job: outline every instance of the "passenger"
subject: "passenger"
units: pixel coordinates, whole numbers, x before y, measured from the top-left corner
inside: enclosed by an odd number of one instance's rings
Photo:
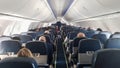
[[[87,31],[93,31],[95,30],[91,27],[89,27],[88,26]]]
[[[47,44],[51,44],[49,45],[52,46],[52,50],[55,51],[55,47],[49,36],[45,35],[46,41]]]
[[[50,37],[51,41],[54,41],[54,37],[52,33],[48,30],[46,30],[43,35],[46,35]]]
[[[62,24],[59,20],[57,23],[56,21],[56,27],[57,25],[59,32],[60,30],[60,29],[62,25]]]
[[[85,34],[80,32],[80,33],[77,34],[77,38],[80,38],[85,37]]]
[[[48,33],[50,33],[47,29],[44,33],[50,34]]]
[[[19,41],[22,40],[18,37],[12,37],[13,40],[17,40]]]
[[[97,28],[96,32],[97,31],[100,31],[101,33],[102,29],[101,28]]]
[[[18,57],[33,57],[32,53],[29,49],[24,47],[25,48],[20,49],[17,54]]]
[[[55,29],[56,33],[56,37],[57,35],[60,31],[57,25]]]
[[[40,36],[39,39],[39,41],[44,42],[46,43],[46,39],[45,36]]]
[[[46,30],[44,33],[44,35],[50,35],[50,31]]]
[[[44,32],[45,31],[41,28],[36,28],[36,36],[39,36],[43,34]]]
[[[71,43],[72,40],[73,42],[74,37],[75,39],[76,33],[73,31],[72,31],[68,33],[64,40],[64,44],[66,48],[70,42]],[[72,35],[73,34],[75,35]]]
[[[73,40],[74,44],[73,45],[74,47],[78,47],[79,41],[83,39],[86,39],[86,37],[84,33],[80,32],[76,35],[78,36]]]
[[[64,41],[65,47],[68,42],[69,44],[69,40],[67,36],[66,36],[64,40]]]
[[[72,52],[74,53],[72,55],[73,62],[74,64],[77,64],[77,60],[78,60],[78,45],[79,45],[79,42],[80,40],[87,39],[84,33],[80,32],[77,34],[77,37],[73,40],[73,47],[70,47],[70,48],[73,48],[73,51]],[[74,47],[74,48],[73,47]]]
[[[53,53],[53,47],[51,43],[50,45],[50,40],[49,42],[47,38],[46,40],[47,36],[41,36],[39,39],[39,41],[46,43],[47,50],[48,58],[49,62],[48,60],[48,64],[51,64],[53,59],[53,55],[52,57]]]
[[[73,40],[73,47],[78,47],[79,43],[80,40],[85,39],[86,39],[86,37],[84,33],[80,32],[76,35],[78,36]]]

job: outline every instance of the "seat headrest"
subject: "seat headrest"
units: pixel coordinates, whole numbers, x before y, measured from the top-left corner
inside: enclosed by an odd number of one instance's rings
[[[92,64],[92,68],[120,68],[120,49],[104,49],[96,51],[93,57]]]
[[[95,39],[84,39],[85,40],[81,40],[79,43],[78,50],[79,53],[86,53],[86,51],[95,51],[99,49],[101,49],[101,45],[99,40]]]
[[[24,57],[11,57],[13,58],[10,57],[8,58],[6,58],[0,61],[0,68],[38,68],[37,65],[36,61],[32,58]]]

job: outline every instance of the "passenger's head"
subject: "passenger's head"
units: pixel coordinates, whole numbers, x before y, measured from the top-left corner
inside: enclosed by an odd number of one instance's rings
[[[24,47],[25,48],[20,49],[17,54],[18,57],[33,57],[32,53],[29,49]]]
[[[51,33],[47,30],[43,33],[48,34],[49,34]]]
[[[85,34],[81,32],[80,31],[77,35],[77,38],[85,37]]]
[[[87,30],[89,31],[93,31],[94,29],[92,27],[88,27]]]
[[[13,40],[17,40],[19,41],[22,40],[18,37],[12,37]]]
[[[97,31],[102,31],[102,29],[101,28],[97,28]]]
[[[44,42],[46,42],[46,37],[44,36],[40,36],[39,39],[39,41]]]

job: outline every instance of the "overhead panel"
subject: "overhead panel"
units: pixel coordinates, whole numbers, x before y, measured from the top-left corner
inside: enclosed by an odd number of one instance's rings
[[[47,0],[56,18],[59,17],[65,16],[64,15],[69,8],[72,3],[74,0]]]
[[[107,3],[109,3],[109,1],[112,1],[110,3],[114,4],[117,2],[115,1],[119,2],[116,0],[114,1],[116,2],[112,2],[115,0],[99,0],[100,1],[96,0],[76,0],[76,2],[74,4],[68,11],[64,17],[64,19],[68,20],[70,23],[72,21],[73,22],[77,20],[80,20],[78,21],[83,20],[89,18],[100,16],[104,15],[105,14],[109,14],[114,12],[118,10],[115,10],[118,9],[117,7],[113,6],[115,8],[117,9],[111,9],[112,8],[108,7]],[[105,1],[106,3],[107,4],[104,3]],[[118,6],[117,4],[116,6]]]
[[[41,21],[53,21],[55,18],[51,11],[51,9],[49,9],[45,1],[46,0],[0,0],[0,13],[5,14],[9,14],[7,15],[22,17],[28,19],[26,18],[31,19],[33,19]]]
[[[20,9],[22,10],[18,12],[21,14],[26,15],[33,18],[38,19],[41,21],[49,21],[47,22],[54,20],[55,18],[51,11],[51,8],[50,10],[45,1],[46,0],[39,0],[33,1],[35,0],[31,0],[27,3],[25,4],[27,5],[22,8],[24,9]],[[24,12],[24,13],[23,14],[23,12]]]
[[[24,7],[29,0],[0,0],[0,13],[4,13],[15,14],[16,12],[17,11],[18,11]]]
[[[15,22],[10,20],[6,20],[0,19],[0,35],[4,35],[5,30],[9,27],[12,27],[8,29],[9,30],[5,32],[7,33],[11,33],[9,32],[11,31],[13,26]]]
[[[97,0],[99,3],[105,7],[115,11],[120,10],[120,0]]]

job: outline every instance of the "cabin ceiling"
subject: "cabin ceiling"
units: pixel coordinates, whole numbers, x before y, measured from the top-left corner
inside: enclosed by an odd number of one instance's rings
[[[119,7],[120,5],[120,0],[0,0],[0,16],[8,16],[21,18],[31,20],[42,22],[47,22],[45,23],[54,22],[60,20],[66,23],[79,21],[84,20],[91,18],[100,17],[106,15],[115,14],[113,13],[118,13],[120,9]]]

